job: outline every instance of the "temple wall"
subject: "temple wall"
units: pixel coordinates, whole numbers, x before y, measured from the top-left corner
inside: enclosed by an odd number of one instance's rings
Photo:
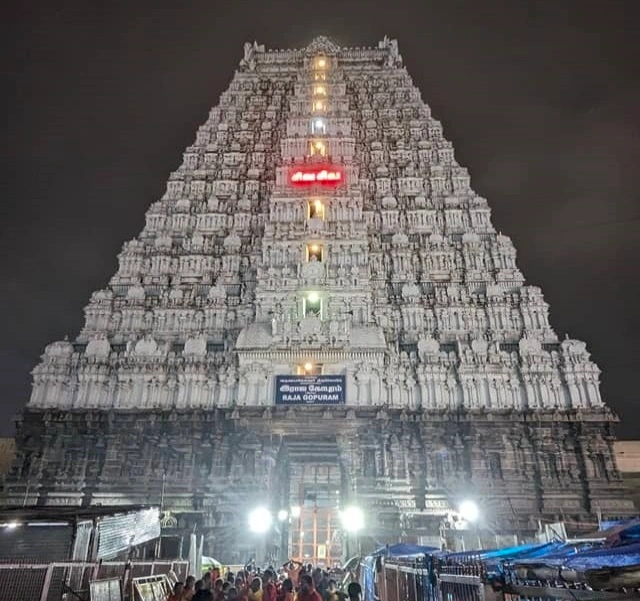
[[[344,501],[356,502],[366,510],[368,534],[379,540],[395,541],[404,533],[414,537],[432,535],[439,519],[462,498],[474,498],[483,509],[484,518],[492,530],[532,535],[539,521],[566,520],[574,530],[587,530],[595,525],[594,516],[599,511],[605,518],[632,514],[633,504],[625,498],[612,450],[612,416],[606,412],[453,412],[418,412],[365,408],[253,408],[225,410],[121,411],[25,411],[18,425],[18,453],[5,490],[5,502],[16,504],[75,505],[102,504],[158,504],[177,513],[200,514],[202,528],[214,534],[242,521],[258,498],[275,505],[283,502],[283,481],[294,469],[283,450],[290,438],[313,440],[335,436],[343,484],[341,494]]]

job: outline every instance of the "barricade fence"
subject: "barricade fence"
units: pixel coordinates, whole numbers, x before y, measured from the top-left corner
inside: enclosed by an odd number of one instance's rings
[[[395,559],[387,559],[379,562],[375,577],[377,601],[572,601],[628,601],[639,598],[636,591],[596,591],[582,585],[570,587],[557,582],[541,582],[504,580],[491,582],[484,566],[478,558],[466,558],[462,560],[441,560],[436,557],[428,557],[415,561],[406,561]],[[364,601],[375,601],[366,597]]]
[[[156,561],[150,562],[62,562],[44,564],[26,563],[8,563],[0,564],[0,586],[1,598],[13,601],[90,601],[90,582],[119,578],[122,584],[123,601],[134,601],[132,584],[135,579],[160,575],[168,575],[170,583],[185,579],[188,574],[189,563],[185,561]]]

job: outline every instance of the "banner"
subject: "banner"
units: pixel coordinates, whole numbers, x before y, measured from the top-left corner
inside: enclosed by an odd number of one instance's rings
[[[346,378],[342,375],[293,376],[282,375],[276,376],[275,395],[275,405],[291,405],[306,404],[313,405],[336,404],[346,404]]]

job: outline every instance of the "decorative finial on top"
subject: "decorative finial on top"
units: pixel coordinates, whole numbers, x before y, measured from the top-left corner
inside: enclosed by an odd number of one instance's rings
[[[386,34],[381,42],[378,43],[378,48],[381,49],[389,50],[388,57],[385,63],[389,66],[400,66],[402,63],[402,57],[399,53],[398,43],[396,39],[390,39]]]
[[[254,40],[253,44],[247,41],[244,45],[244,56],[240,63],[241,68],[252,71],[255,70],[256,62],[255,57],[256,53],[264,53],[265,49],[264,45],[260,45]]]
[[[321,54],[334,55],[340,52],[341,48],[326,36],[318,36],[304,49],[307,55],[323,53]]]

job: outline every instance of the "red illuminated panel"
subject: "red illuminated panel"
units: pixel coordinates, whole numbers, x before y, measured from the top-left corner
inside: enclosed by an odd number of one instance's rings
[[[332,185],[337,185],[342,183],[344,179],[344,175],[342,169],[334,166],[328,166],[318,167],[320,166],[311,167],[294,168],[290,172],[289,180],[292,185],[311,185],[315,184]]]

